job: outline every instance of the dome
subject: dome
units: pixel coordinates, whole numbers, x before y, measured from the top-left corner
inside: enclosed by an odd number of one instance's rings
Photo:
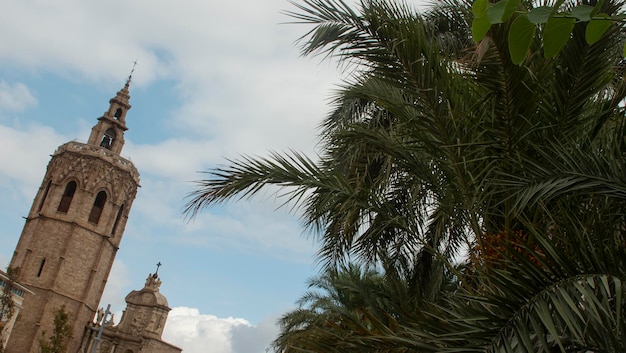
[[[142,306],[159,307],[169,310],[168,302],[164,295],[159,292],[159,289],[161,282],[157,274],[150,274],[146,280],[144,288],[138,291],[134,290],[127,295],[125,299],[128,304],[133,304]]]

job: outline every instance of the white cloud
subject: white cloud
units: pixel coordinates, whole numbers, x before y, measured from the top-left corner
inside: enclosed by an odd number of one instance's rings
[[[35,4],[7,0],[0,15],[0,31],[13,34],[0,47],[0,59],[23,69],[51,71],[71,79],[86,78],[97,82],[102,80],[120,82],[130,70],[132,61],[137,58],[139,62],[133,82],[140,86],[165,78],[175,80],[175,93],[183,100],[171,120],[172,127],[185,135],[200,137],[210,142],[192,143],[211,158],[204,157],[201,167],[216,161],[215,155],[239,153],[264,153],[268,150],[292,148],[310,150],[314,139],[312,130],[326,111],[325,101],[331,82],[336,82],[337,72],[332,68],[299,58],[292,42],[307,29],[301,26],[278,24],[291,20],[279,11],[293,7],[283,0],[237,2],[167,1],[111,1],[104,4],[86,3],[76,0],[68,0],[51,3],[39,0]],[[163,149],[169,146],[183,148],[191,142],[174,140],[162,144]]]
[[[274,339],[278,336],[279,332],[275,319],[263,321],[255,326],[250,326],[242,325],[233,327],[232,332],[232,353],[264,353]]]
[[[288,213],[288,208],[277,210],[278,206],[286,200],[275,199],[275,188],[259,195],[249,202],[244,201],[229,203],[205,210],[190,221],[184,218],[182,211],[186,202],[185,196],[194,189],[191,180],[202,178],[207,176],[196,172],[201,168],[204,153],[198,151],[210,150],[198,146],[212,146],[212,141],[197,144],[187,140],[169,140],[157,146],[141,145],[129,145],[129,151],[136,166],[142,173],[141,187],[133,205],[132,218],[139,224],[157,226],[168,235],[170,241],[174,243],[218,249],[237,249],[252,253],[261,253],[288,261],[305,262],[312,262],[313,244],[301,236],[302,230],[298,223],[297,214]],[[150,239],[157,234],[146,235]]]
[[[292,220],[286,216],[281,218],[275,215],[263,216],[264,212],[256,211],[245,214],[246,207],[241,207],[243,203],[237,203],[238,209],[235,214],[222,214],[216,215],[207,210],[195,218],[194,225],[200,220],[203,224],[193,231],[181,231],[171,240],[177,243],[199,247],[204,247],[226,251],[230,249],[236,249],[243,253],[261,255],[270,257],[292,263],[312,263],[314,259],[314,247],[311,241],[302,236],[302,229]]]
[[[292,262],[311,263],[314,251],[312,241],[302,236],[302,229],[296,215],[288,213],[285,209],[276,210],[281,201],[267,198],[261,195],[248,202],[244,201],[234,202],[207,209],[201,212],[192,220],[186,220],[182,213],[183,207],[186,200],[182,198],[192,189],[191,183],[148,179],[142,180],[142,186],[133,207],[132,216],[135,225],[148,225],[160,228],[160,234],[152,234],[140,231],[136,232],[139,236],[145,236],[147,241],[154,241],[155,237],[163,236],[167,242],[186,246],[202,247],[227,251],[234,249],[247,253],[255,253]]]
[[[0,59],[19,67],[49,70],[68,77],[75,77],[77,71],[81,76],[97,80],[114,77],[123,72],[129,72],[132,60],[141,56],[145,66],[152,69],[149,76],[147,71],[140,81],[150,81],[162,71],[151,52],[137,43],[134,36],[124,33],[128,26],[118,21],[123,18],[128,7],[121,3],[117,5],[109,2],[104,7],[73,0],[63,0],[52,3],[36,0],[28,4],[13,0],[8,0],[3,3],[4,12],[0,13],[0,31],[13,34],[5,38],[4,44],[0,50]]]
[[[19,83],[10,84],[3,80],[0,83],[0,112],[20,112],[26,109],[37,105],[37,100],[26,85]]]
[[[189,138],[175,138],[163,141],[155,145],[142,145],[130,143],[125,146],[124,153],[130,156],[132,160],[144,176],[150,174],[155,177],[167,179],[177,182],[187,182],[197,177],[197,172],[201,170],[209,163],[220,160],[219,152],[221,148],[217,142],[212,140],[196,140]]]
[[[266,327],[261,327],[258,335],[248,332],[242,333],[242,328],[254,330],[255,326],[251,325],[247,320],[239,318],[219,318],[213,315],[200,314],[197,308],[177,307],[170,311],[163,335],[164,340],[182,348],[185,353],[205,353],[210,346],[211,353],[240,353],[235,348],[243,345],[249,347],[255,345],[259,348],[258,353],[262,353],[271,340],[267,335],[270,330]],[[242,339],[242,342],[233,342],[238,339]],[[257,353],[252,350],[245,353]]]
[[[5,179],[15,183],[14,190],[19,190],[23,196],[31,197],[35,192],[41,182],[46,166],[50,159],[50,155],[59,145],[68,139],[62,136],[49,127],[36,124],[31,124],[18,128],[14,128],[0,124],[0,141],[2,145],[0,149],[0,181]]]

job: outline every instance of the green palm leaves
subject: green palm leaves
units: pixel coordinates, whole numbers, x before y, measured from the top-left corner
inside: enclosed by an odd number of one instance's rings
[[[626,188],[624,99],[626,95],[621,27],[615,22],[603,29],[597,17],[620,15],[622,1],[534,3],[527,1],[440,1],[422,15],[407,5],[380,0],[363,0],[356,10],[340,0],[303,0],[290,15],[297,21],[313,28],[300,39],[305,55],[320,54],[343,61],[352,75],[336,93],[330,113],[320,124],[320,155],[314,159],[295,152],[270,154],[267,158],[243,157],[208,173],[191,195],[187,210],[191,215],[205,207],[237,197],[250,197],[269,185],[280,186],[286,204],[297,205],[304,223],[320,240],[319,257],[326,270],[314,285],[319,291],[304,296],[300,309],[285,315],[275,349],[286,352],[626,352],[624,333]],[[563,16],[547,11],[548,7],[568,12]]]

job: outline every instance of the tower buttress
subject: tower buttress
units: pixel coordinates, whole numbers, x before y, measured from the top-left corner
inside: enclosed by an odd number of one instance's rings
[[[124,231],[130,210],[139,186],[139,173],[130,161],[120,156],[124,141],[124,133],[127,129],[125,121],[126,114],[130,108],[129,79],[125,85],[110,102],[110,106],[94,127],[87,143],[69,142],[58,147],[49,163],[41,185],[34,200],[10,264],[11,268],[19,268],[18,281],[35,293],[25,295],[24,305],[7,345],[7,353],[39,353],[39,341],[44,331],[47,336],[53,332],[55,312],[64,305],[73,328],[68,347],[68,352],[76,352],[86,326],[92,319],[99,303]]]

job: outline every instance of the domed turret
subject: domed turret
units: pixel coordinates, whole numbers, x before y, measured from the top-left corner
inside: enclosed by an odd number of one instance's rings
[[[118,325],[113,327],[113,320],[106,321],[106,314],[102,313],[93,324],[83,341],[83,348],[85,352],[91,352],[95,344],[97,353],[123,352],[140,353],[180,353],[182,349],[161,340],[161,336],[170,310],[166,297],[158,291],[161,284],[158,274],[159,262],[156,273],[148,275],[144,287],[140,290],[133,290],[126,297],[127,306]]]
[[[138,291],[134,290],[127,295],[125,299],[127,303],[145,306],[156,306],[165,308],[169,309],[167,300],[164,295],[159,292],[159,288],[161,284],[161,281],[156,273],[154,275],[150,274],[146,280],[144,288]]]
[[[127,307],[121,320],[118,326],[120,331],[131,334],[135,336],[142,336],[160,339],[167,319],[168,313],[171,309],[164,295],[159,292],[159,288],[161,284],[158,274],[159,263],[157,266],[157,271],[153,274],[149,274],[147,278],[143,289],[131,291],[125,298]]]

